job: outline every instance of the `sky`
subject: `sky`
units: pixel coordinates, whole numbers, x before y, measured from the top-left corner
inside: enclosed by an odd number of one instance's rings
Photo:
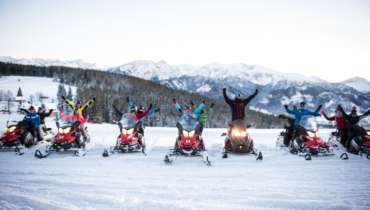
[[[203,65],[214,62],[223,63],[241,63],[264,66],[281,72],[298,73],[311,76],[316,76],[329,81],[338,82],[351,77],[360,76],[370,80],[370,0],[258,0],[254,1],[244,0],[130,0],[126,1],[94,0],[0,0],[0,56],[10,56],[18,58],[45,58],[67,60],[78,59],[104,66],[118,66],[134,60],[150,60],[157,61],[164,60],[170,64],[180,64]]]

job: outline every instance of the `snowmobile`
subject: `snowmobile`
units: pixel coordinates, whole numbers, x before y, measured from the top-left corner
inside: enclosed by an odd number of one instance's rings
[[[29,126],[27,122],[23,121],[11,121],[7,120],[7,126],[5,131],[0,138],[0,151],[15,151],[15,153],[19,155],[23,155],[25,151],[25,147],[28,148],[36,144],[37,142],[36,138],[33,137],[32,133],[29,129]]]
[[[304,131],[299,135],[293,135],[295,136],[291,142],[290,141],[289,149],[292,154],[296,154],[300,156],[304,156],[305,160],[311,160],[313,156],[330,156],[335,155],[332,148],[330,148],[329,144],[323,140],[320,136],[318,132],[318,128],[317,123],[314,119],[310,118],[305,120],[302,127]],[[345,152],[340,155],[340,159],[348,159],[348,155]],[[296,132],[298,131],[293,131]]]
[[[197,132],[197,127],[198,129],[199,124],[195,117],[190,113],[183,113],[183,114],[178,122],[182,129],[180,136],[176,138],[174,149],[170,150],[170,153],[166,154],[164,161],[165,163],[169,164],[173,162],[173,157],[183,156],[188,157],[202,157],[204,163],[209,166],[211,165],[211,161],[209,159],[208,154],[205,148],[201,134],[201,133]]]
[[[257,160],[261,160],[263,159],[262,152],[258,152],[254,147],[253,142],[253,140],[247,132],[247,128],[251,127],[250,126],[246,126],[245,122],[242,120],[235,120],[229,124],[229,128],[227,133],[223,133],[223,136],[226,136],[225,142],[225,146],[222,158],[228,158],[228,154],[229,152],[242,154],[252,154],[257,156]]]
[[[141,152],[145,155],[146,155],[145,150],[145,143],[143,134],[139,133],[140,128],[140,124],[141,122],[136,119],[135,115],[127,113],[123,115],[120,122],[121,126],[121,132],[118,136],[117,138],[116,145],[104,150],[103,154],[103,157],[107,157],[111,154],[118,152],[124,153]]]
[[[51,144],[47,145],[44,149],[37,149],[35,152],[35,157],[40,158],[44,158],[48,156],[54,152],[73,152],[77,156],[82,156],[86,154],[86,144],[89,143],[90,139],[86,126],[85,128],[84,126],[86,137],[85,141],[79,129],[80,121],[71,122],[73,121],[65,121],[61,120],[61,122],[57,121],[57,125],[58,131],[51,143]]]
[[[365,154],[368,160],[369,158],[370,160],[370,131],[368,131],[362,135],[358,135],[352,138],[349,145],[349,151],[352,153],[361,155]]]

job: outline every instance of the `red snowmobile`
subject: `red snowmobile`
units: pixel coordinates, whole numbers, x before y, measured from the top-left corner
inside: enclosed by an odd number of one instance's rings
[[[5,131],[0,138],[0,151],[10,151],[14,149],[15,153],[23,156],[24,152],[24,150],[23,152],[24,147],[30,147],[37,143],[36,139],[34,138],[29,129],[29,126],[27,122],[23,121],[10,121],[13,124],[9,124],[9,121],[7,123],[7,127]]]
[[[84,140],[80,130],[79,131],[80,122],[78,121],[73,122],[69,121],[62,121],[62,123],[57,122],[58,133],[55,135],[54,139],[51,144],[46,146],[47,147],[43,150],[36,149],[35,153],[35,157],[40,158],[44,158],[50,155],[51,153],[56,152],[73,151],[76,156],[80,156],[85,155],[86,151],[86,145],[90,140],[86,127],[84,127],[86,136],[86,139]]]
[[[188,156],[186,157],[198,156],[202,157],[205,164],[209,166],[212,165],[210,161],[201,136],[201,133],[197,132],[197,129],[199,125],[198,121],[195,118],[191,113],[184,113],[181,117],[179,121],[179,125],[181,126],[181,132],[180,136],[176,140],[175,145],[169,154],[165,155],[164,162],[169,164],[173,162],[173,157],[176,156]]]
[[[320,136],[318,132],[318,128],[317,123],[314,119],[307,119],[302,127],[302,133],[298,133],[298,131],[293,131],[295,132],[293,140],[290,142],[289,149],[292,154],[297,154],[300,156],[304,156],[306,160],[311,160],[313,156],[328,156],[335,155],[327,142],[324,141]],[[341,159],[348,159],[347,153],[342,153],[340,156]]]
[[[116,152],[126,153],[137,152],[141,152],[145,155],[146,155],[145,150],[145,145],[144,136],[139,132],[140,128],[140,124],[141,122],[136,119],[135,115],[127,113],[123,115],[120,122],[119,121],[120,125],[121,132],[117,138],[116,145],[107,149],[105,149],[103,153],[103,157],[107,157],[111,154],[115,153]]]

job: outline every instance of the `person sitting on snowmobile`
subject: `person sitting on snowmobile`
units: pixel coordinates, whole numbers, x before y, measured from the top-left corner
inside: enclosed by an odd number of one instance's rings
[[[356,136],[361,136],[366,134],[366,130],[360,126],[358,124],[360,120],[369,115],[370,115],[370,110],[361,115],[358,115],[357,112],[357,107],[355,106],[353,106],[350,114],[346,114],[344,110],[340,104],[338,107],[338,109],[343,113],[344,119],[345,117],[347,127],[348,137],[345,144],[347,149],[348,147],[349,149],[349,145],[352,138]]]
[[[200,129],[200,133],[202,133],[204,127],[207,120],[208,120],[209,116],[209,114],[213,112],[213,109],[214,105],[212,102],[211,105],[207,108],[202,109],[198,119],[198,123],[201,125]],[[194,110],[198,107],[197,106],[196,107],[193,101],[190,101],[190,104],[193,110]]]
[[[82,104],[80,100],[77,100],[77,103],[74,103],[73,101],[66,99],[63,95],[62,98],[66,104],[70,106],[73,110],[73,120],[75,123],[75,125],[73,127],[77,128],[81,133],[85,141],[87,140],[87,136],[85,132],[84,125],[87,121],[86,114],[86,109],[92,105],[95,101],[96,100],[95,97]],[[68,117],[62,113],[61,113],[61,116]]]
[[[129,105],[129,112],[134,116],[135,116],[137,122],[136,126],[138,133],[142,136],[144,136],[143,119],[147,116],[148,116],[152,109],[153,109],[153,105],[151,103],[147,109],[146,109],[142,106],[139,107],[139,110],[133,103],[129,103],[129,99],[127,96],[127,100]],[[119,110],[114,104],[113,107],[113,108],[117,116],[120,118],[125,114]],[[123,128],[121,122],[118,122],[118,125],[121,133]],[[142,145],[141,138],[139,138],[139,144]]]
[[[340,138],[340,142],[343,146],[347,148],[347,146],[346,144],[348,136],[347,127],[343,112],[339,109],[340,105],[338,105],[335,111],[335,115],[328,117],[324,111],[321,112],[321,116],[322,114],[326,120],[331,121],[335,121],[338,132],[338,134]]]
[[[186,105],[183,107],[177,102],[175,98],[173,98],[172,101],[175,106],[176,109],[179,113],[181,119],[181,116],[185,114],[189,114],[195,119],[198,121],[202,110],[205,108],[205,100],[203,100],[201,104],[193,110],[191,105]],[[182,126],[178,121],[176,125],[176,126],[178,129],[178,135],[180,138],[182,131],[183,131]],[[200,134],[203,129],[201,124],[199,122],[195,131]]]
[[[232,121],[239,120],[244,120],[245,116],[245,108],[248,104],[258,93],[258,89],[256,89],[254,93],[248,97],[244,99],[241,99],[240,94],[236,96],[234,100],[230,99],[227,95],[226,92],[226,88],[223,88],[223,94],[225,102],[230,106],[232,114]]]
[[[40,132],[40,117],[37,113],[34,107],[32,105],[27,112],[23,120],[25,122],[27,122],[28,127],[32,132],[33,137],[38,139],[36,140],[38,141],[43,141],[42,136]]]
[[[292,110],[288,108],[288,105],[284,105],[286,112],[294,116],[294,133],[292,136],[293,138],[298,137],[304,134],[306,131],[304,127],[302,125],[307,118],[307,117],[312,116],[320,116],[319,112],[322,107],[322,105],[319,105],[315,111],[312,111],[305,109],[305,102],[301,102],[300,105],[300,107],[298,109],[295,105]]]

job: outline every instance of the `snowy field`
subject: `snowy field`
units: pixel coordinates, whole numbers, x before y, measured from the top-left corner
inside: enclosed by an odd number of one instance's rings
[[[308,161],[275,148],[275,141],[280,130],[250,130],[250,135],[254,138],[256,146],[264,153],[264,160],[258,163],[253,156],[239,155],[230,155],[228,159],[222,159],[221,154],[223,139],[220,135],[224,129],[205,129],[204,138],[213,165],[209,168],[198,158],[177,158],[172,166],[163,163],[164,155],[173,144],[176,133],[176,128],[146,128],[146,137],[148,148],[148,155],[138,154],[116,154],[104,159],[101,154],[104,148],[114,144],[118,129],[116,125],[104,124],[87,124],[92,138],[88,153],[83,157],[77,157],[66,154],[53,154],[45,159],[34,159],[34,150],[42,145],[30,149],[22,156],[18,156],[11,152],[0,153],[0,209],[140,209],[144,210],[155,209],[211,209],[333,209],[370,209],[370,161],[360,157],[351,155],[349,160],[340,160],[337,156],[317,158]],[[4,129],[5,116],[3,114],[0,126],[0,130]],[[327,138],[329,131],[322,131],[323,138]],[[49,126],[54,123],[50,119]]]

